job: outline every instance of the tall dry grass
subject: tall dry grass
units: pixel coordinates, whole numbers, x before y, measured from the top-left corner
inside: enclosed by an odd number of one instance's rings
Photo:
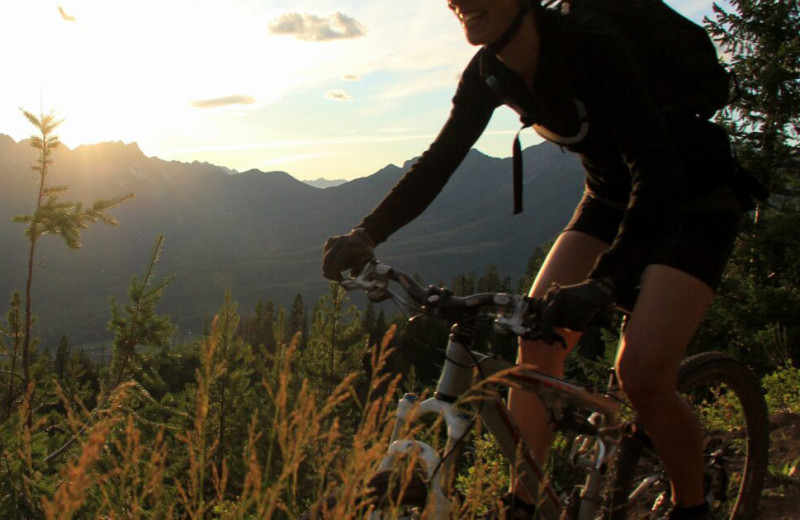
[[[27,426],[28,410],[21,407],[16,454],[23,466],[21,488],[32,508],[32,517],[51,519],[93,518],[112,519],[205,519],[300,518],[305,510],[308,518],[362,518],[376,506],[377,498],[371,496],[371,479],[389,444],[401,377],[386,370],[394,327],[371,354],[371,375],[365,398],[356,389],[357,373],[345,377],[329,395],[320,395],[306,380],[297,382],[296,369],[298,335],[284,348],[274,380],[263,379],[262,384],[270,400],[270,429],[264,428],[265,417],[254,414],[249,423],[246,445],[240,448],[246,471],[243,482],[231,483],[227,460],[215,465],[218,443],[209,426],[211,388],[227,368],[214,359],[221,338],[215,328],[202,343],[189,425],[183,432],[163,424],[154,435],[144,430],[143,420],[129,404],[139,385],[135,382],[123,383],[105,401],[102,409],[90,411],[58,390],[65,412],[65,423],[76,440],[45,487],[47,468],[40,464],[32,448],[48,426],[45,417]],[[499,482],[497,466],[480,463],[480,449],[460,480],[452,509],[462,518],[472,517],[497,489],[487,489],[486,482]],[[399,503],[420,464],[411,456],[398,474],[397,494],[392,502]],[[438,443],[440,423],[409,425],[403,435],[416,435]],[[340,415],[343,409],[359,411],[357,420],[345,426]]]

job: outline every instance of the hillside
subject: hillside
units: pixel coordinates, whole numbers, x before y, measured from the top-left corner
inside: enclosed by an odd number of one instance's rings
[[[98,224],[84,233],[82,250],[69,251],[56,236],[42,239],[34,284],[35,312],[40,318],[38,333],[49,346],[65,333],[73,344],[107,342],[108,303],[111,296],[124,303],[130,278],[141,274],[158,233],[166,237],[165,249],[158,268],[161,276],[176,276],[161,306],[188,334],[202,329],[204,320],[216,310],[227,286],[245,311],[251,309],[260,298],[287,306],[298,292],[311,304],[324,291],[325,283],[320,274],[321,245],[328,236],[348,230],[381,199],[414,160],[400,166],[389,165],[370,176],[321,190],[299,181],[284,172],[233,172],[208,163],[182,163],[145,156],[136,144],[113,142],[56,151],[48,185],[68,184],[71,188],[62,199],[86,202],[134,191],[135,198],[113,212],[121,224],[115,228]],[[493,262],[503,275],[519,276],[533,248],[552,238],[567,220],[583,186],[580,164],[551,145],[539,145],[525,150],[525,213],[512,217],[511,160],[492,158],[473,150],[433,205],[418,219],[378,249],[379,256],[429,280],[450,280],[455,273],[482,269]],[[0,261],[0,298],[23,287],[27,252],[22,226],[9,221],[13,215],[31,212],[37,177],[30,169],[35,152],[28,144],[0,135],[0,246],[4,252]]]

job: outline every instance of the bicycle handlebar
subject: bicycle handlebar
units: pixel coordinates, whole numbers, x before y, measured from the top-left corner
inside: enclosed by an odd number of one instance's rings
[[[485,317],[493,317],[495,332],[501,334],[512,334],[528,339],[536,339],[540,337],[538,330],[539,300],[525,296],[515,295],[503,292],[489,292],[477,293],[465,296],[455,296],[448,290],[431,286],[424,288],[409,275],[376,260],[371,260],[356,277],[343,279],[340,283],[345,290],[364,290],[371,301],[376,302],[382,301],[392,296],[388,286],[390,281],[400,284],[410,299],[420,306],[419,310],[426,314],[444,317],[456,322],[480,317],[482,311],[488,307],[492,307],[494,312],[483,312]]]

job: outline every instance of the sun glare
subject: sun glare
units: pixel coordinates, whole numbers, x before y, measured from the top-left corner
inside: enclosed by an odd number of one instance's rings
[[[319,140],[336,139],[354,131],[367,136],[375,134],[372,121],[400,106],[407,117],[407,99],[429,90],[449,89],[461,59],[454,59],[455,46],[442,44],[443,33],[427,38],[418,36],[434,13],[444,14],[454,24],[445,6],[434,9],[415,0],[400,10],[424,14],[401,26],[395,23],[396,15],[375,4],[344,1],[339,7],[317,0],[301,6],[275,0],[142,0],[133,3],[120,0],[40,0],[23,2],[0,1],[0,46],[7,50],[3,61],[13,81],[0,82],[0,131],[18,140],[30,136],[31,127],[17,109],[53,111],[64,121],[57,133],[67,147],[106,141],[136,142],[148,156],[171,150],[234,147],[243,143],[307,139],[316,147]],[[287,156],[299,161],[322,161],[327,152],[299,146],[280,154],[260,151],[248,154],[235,150],[208,159],[193,153],[174,157],[183,160],[218,160],[225,165],[260,166]],[[299,18],[307,25],[274,30],[276,21]],[[396,45],[406,37],[425,43],[422,47]],[[446,67],[446,85],[437,79]],[[410,74],[419,67],[425,74]]]
[[[11,59],[17,78],[12,95],[25,110],[53,109],[66,120],[60,129],[63,142],[72,145],[110,140],[145,140],[170,132],[197,132],[188,123],[206,118],[210,112],[229,109],[240,111],[277,100],[288,83],[301,76],[302,69],[313,64],[314,56],[309,55],[309,46],[268,35],[266,20],[252,17],[226,2],[157,1],[147,0],[132,4],[106,0],[22,2],[19,10],[4,13],[0,22],[0,41],[6,49],[19,49]],[[248,99],[248,103],[235,103],[229,107],[208,107],[202,100]],[[5,107],[2,116],[22,117],[10,110]]]

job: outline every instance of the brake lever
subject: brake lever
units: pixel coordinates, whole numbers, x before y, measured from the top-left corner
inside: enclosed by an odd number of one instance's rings
[[[376,303],[387,299],[390,295],[388,288],[388,275],[391,269],[388,265],[379,263],[375,260],[371,260],[365,264],[354,278],[347,278],[340,281],[340,285],[347,291],[360,289],[365,291],[369,300]]]
[[[522,335],[523,339],[534,341],[542,341],[551,346],[558,344],[564,349],[567,349],[567,344],[563,336],[554,332],[546,335],[539,329],[539,321],[541,309],[541,300],[537,298],[526,297],[527,304],[526,311],[527,312],[526,327],[526,333]]]

